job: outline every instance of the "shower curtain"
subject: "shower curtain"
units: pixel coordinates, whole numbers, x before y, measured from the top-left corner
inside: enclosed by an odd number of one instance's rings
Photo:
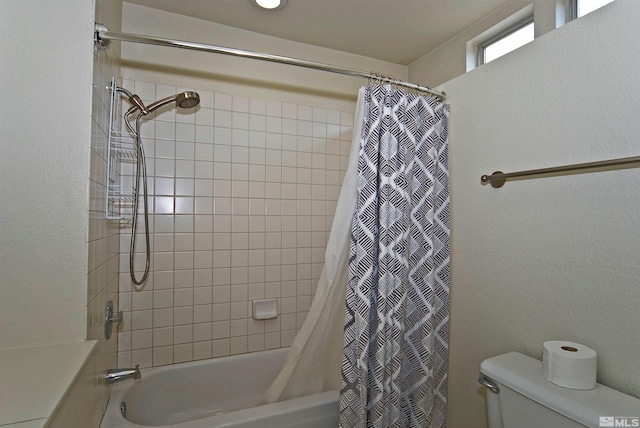
[[[359,155],[357,200],[352,222],[346,302],[345,339],[340,398],[340,426],[344,428],[361,427],[445,427],[448,342],[449,292],[449,210],[447,156],[447,132],[448,106],[435,99],[407,93],[384,84],[367,87],[365,99],[365,116]]]
[[[371,85],[359,91],[349,164],[338,201],[325,256],[325,263],[309,313],[301,329],[293,341],[283,368],[264,396],[263,402],[269,403],[340,388],[340,426],[344,428],[359,427],[444,427],[446,391],[448,315],[448,244],[447,129],[448,107],[436,99],[403,92],[388,85]]]

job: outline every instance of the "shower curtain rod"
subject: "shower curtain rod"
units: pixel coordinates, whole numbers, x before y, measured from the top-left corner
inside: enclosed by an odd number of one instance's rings
[[[290,65],[351,76],[378,80],[418,91],[427,93],[436,97],[441,101],[445,100],[446,94],[420,85],[391,78],[386,76],[382,76],[372,73],[316,62],[294,58],[257,52],[239,49],[193,42],[146,36],[128,33],[111,32],[103,25],[95,23],[94,42],[98,49],[107,49],[111,40],[146,44],[187,49],[205,52],[214,53],[266,61]]]

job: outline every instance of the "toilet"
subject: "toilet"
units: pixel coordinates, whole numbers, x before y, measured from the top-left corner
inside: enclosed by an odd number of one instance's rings
[[[481,363],[481,375],[479,382],[487,388],[487,407],[489,428],[546,428],[609,427],[640,427],[640,399],[633,397],[599,384],[593,390],[576,390],[560,387],[543,378],[541,361],[516,352],[511,352],[488,359]]]

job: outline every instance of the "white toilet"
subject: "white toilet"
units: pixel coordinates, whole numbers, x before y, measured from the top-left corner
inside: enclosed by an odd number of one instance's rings
[[[609,427],[640,427],[640,400],[599,384],[592,390],[575,390],[559,387],[544,378],[542,372],[542,362],[516,352],[512,352],[488,359],[482,362],[480,383],[487,387],[487,404],[489,428],[546,428]]]

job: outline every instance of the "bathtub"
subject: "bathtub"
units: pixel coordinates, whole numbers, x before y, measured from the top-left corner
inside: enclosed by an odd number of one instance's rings
[[[113,386],[108,405],[100,428],[168,427],[177,428],[271,428],[333,428],[338,426],[338,390],[260,406],[262,395],[279,372],[286,356],[287,348],[220,358],[146,369],[142,369],[142,379],[137,381],[127,380]]]

